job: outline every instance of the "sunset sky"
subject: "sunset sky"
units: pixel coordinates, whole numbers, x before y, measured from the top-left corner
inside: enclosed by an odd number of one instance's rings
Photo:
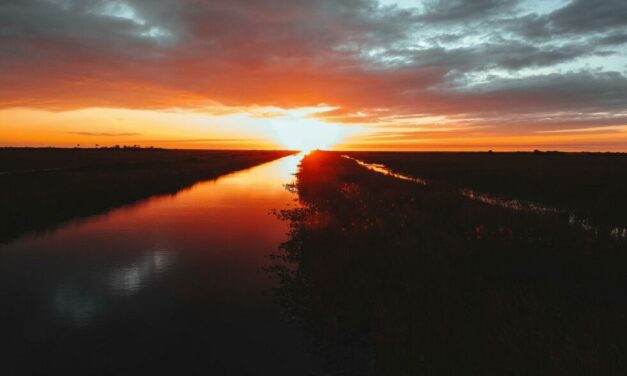
[[[178,148],[318,148],[392,150],[519,150],[539,149],[627,151],[627,0],[470,0],[219,0],[0,0],[0,146],[84,146],[126,144]]]

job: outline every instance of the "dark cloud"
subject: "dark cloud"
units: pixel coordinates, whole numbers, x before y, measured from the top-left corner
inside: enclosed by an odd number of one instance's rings
[[[543,13],[536,9],[539,0],[424,1],[416,8],[381,6],[376,0],[229,0],[0,0],[0,107],[32,107],[59,110],[93,107],[113,107],[159,109],[176,107],[199,109],[218,103],[230,106],[271,105],[285,108],[326,104],[339,108],[322,116],[336,121],[357,122],[378,122],[390,114],[418,116],[436,115],[470,118],[486,123],[509,116],[531,117],[541,113],[605,113],[608,119],[627,106],[626,47],[627,2],[623,0],[589,1],[572,0],[561,8]]]
[[[563,35],[581,35],[599,33],[618,29],[624,31],[627,26],[627,2],[620,0],[605,0],[601,1],[579,0],[574,0],[563,7],[547,15],[541,15],[533,14],[513,20],[514,29],[526,36],[548,38]]]
[[[561,32],[597,32],[615,28],[625,28],[627,25],[627,2],[620,0],[605,0],[601,1],[579,0],[574,0],[567,5],[551,14],[548,19],[554,29]]]
[[[619,45],[626,44],[627,42],[627,31],[625,32],[618,32],[609,34],[604,36],[598,40],[599,43],[605,45]]]
[[[557,107],[561,109],[595,112],[609,111],[613,112],[627,110],[627,78],[619,73],[615,72],[577,72],[564,74],[552,74],[514,79],[495,79],[485,84],[477,85],[467,90],[467,95],[474,96],[481,93],[489,93],[493,95],[500,95],[537,97],[541,102],[551,98],[546,104],[534,103],[530,109],[523,106],[531,101],[521,102],[520,106],[511,107],[512,112],[518,109],[530,111],[535,109]]]
[[[430,22],[455,22],[466,21],[474,19],[482,19],[496,15],[500,12],[506,11],[515,6],[517,2],[514,0],[475,0],[471,1],[461,0],[433,0],[424,2],[424,11],[417,19],[421,21]]]
[[[517,70],[522,68],[550,66],[594,53],[592,49],[576,44],[570,44],[559,46],[537,46],[517,40],[502,40],[468,46],[452,48],[437,47],[416,51],[394,51],[392,52],[408,60],[415,66],[444,67],[449,70],[464,71],[471,71],[484,70],[490,68],[502,68],[510,70]]]

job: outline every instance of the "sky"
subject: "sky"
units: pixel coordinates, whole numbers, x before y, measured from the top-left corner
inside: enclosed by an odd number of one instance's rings
[[[319,148],[383,150],[523,150],[536,149],[608,151],[627,151],[627,0],[470,0],[0,0],[0,146],[107,146],[122,144],[177,148]]]

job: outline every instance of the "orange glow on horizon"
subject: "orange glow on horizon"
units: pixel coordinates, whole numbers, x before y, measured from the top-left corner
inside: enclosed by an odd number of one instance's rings
[[[328,149],[334,147],[341,141],[346,130],[342,126],[318,122],[314,120],[298,121],[293,121],[277,122],[273,124],[272,129],[274,134],[273,138],[287,149],[298,150],[306,152],[316,149]]]
[[[333,123],[326,121],[324,116],[330,107],[313,107],[287,110],[276,107],[254,107],[219,108],[213,113],[177,110],[164,111],[95,108],[75,111],[55,112],[27,109],[0,109],[0,147],[22,146],[43,147],[86,147],[124,145],[134,145],[181,149],[287,149],[307,151],[315,149],[354,150],[449,151],[483,151],[491,149],[497,151],[534,150],[595,151],[614,151],[627,152],[627,125],[568,132],[492,133],[488,127],[464,127],[442,124],[409,127],[401,120],[397,126],[389,123],[385,126]]]

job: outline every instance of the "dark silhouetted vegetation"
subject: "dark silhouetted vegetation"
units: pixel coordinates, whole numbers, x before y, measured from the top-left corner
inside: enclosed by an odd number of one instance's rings
[[[268,269],[281,278],[276,297],[292,316],[309,330],[313,346],[327,359],[330,373],[345,375],[627,375],[627,273],[623,270],[627,260],[627,241],[603,231],[585,231],[557,215],[510,210],[462,198],[455,189],[432,185],[422,186],[372,172],[335,153],[315,152],[304,158],[295,186],[303,206],[280,214],[291,223],[290,237],[275,256],[275,265]],[[458,171],[461,177],[451,176],[452,182],[466,184],[487,179],[484,186],[494,183],[501,194],[511,193],[505,189],[519,179],[514,174],[534,169],[522,167],[530,155],[434,155],[433,167],[421,159],[428,155],[403,157],[394,167],[414,172],[431,171],[420,176],[436,179]],[[594,159],[617,158],[616,165],[623,163],[619,156],[556,156],[547,157],[578,161],[575,167],[566,167],[570,162],[548,163],[545,174],[562,165],[561,177],[602,164]],[[589,177],[584,176],[581,191],[571,188],[580,198],[586,192],[612,191],[594,184],[597,190],[584,188]],[[388,163],[398,155],[370,156],[371,161]],[[530,182],[540,181],[541,172],[531,172]],[[532,190],[515,187],[515,194]],[[504,158],[494,162],[479,162],[490,158]],[[462,169],[462,158],[471,170]],[[422,161],[416,167],[411,167],[414,160]]]
[[[395,171],[424,179],[435,183],[446,184],[460,188],[467,188],[500,196],[506,199],[520,199],[539,203],[565,210],[573,210],[579,217],[590,218],[594,223],[618,226],[627,226],[627,153],[564,153],[551,151],[547,152],[536,151],[532,153],[444,153],[370,152],[347,153],[352,156],[370,163],[381,163]]]
[[[91,149],[14,149],[6,148],[0,150],[0,243],[30,231],[47,229],[73,218],[93,215],[155,195],[171,194],[202,180],[212,179],[224,174],[273,160],[294,153],[286,151],[204,151],[127,148]]]

